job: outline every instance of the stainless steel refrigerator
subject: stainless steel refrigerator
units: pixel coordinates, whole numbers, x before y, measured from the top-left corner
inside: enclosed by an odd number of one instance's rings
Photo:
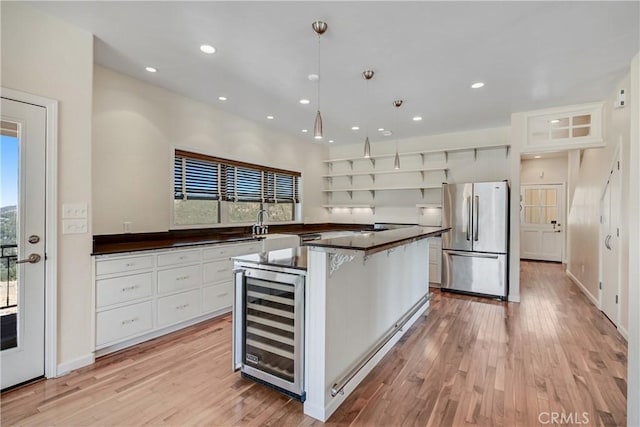
[[[443,184],[442,225],[452,229],[442,234],[442,289],[447,290],[501,298],[505,300],[508,294],[508,249],[509,227],[509,190],[508,181],[496,182],[469,183],[459,184]]]

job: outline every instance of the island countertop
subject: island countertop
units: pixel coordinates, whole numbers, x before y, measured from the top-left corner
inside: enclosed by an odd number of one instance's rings
[[[381,231],[363,232],[349,236],[340,237],[309,241],[304,243],[304,246],[364,251],[365,255],[369,255],[426,238],[439,236],[451,228],[445,227],[413,226],[409,227]]]
[[[246,262],[253,264],[268,266],[290,268],[303,271],[307,270],[307,247],[299,247],[297,248],[292,248],[275,250],[262,253],[252,254],[235,257],[231,258],[235,261]]]

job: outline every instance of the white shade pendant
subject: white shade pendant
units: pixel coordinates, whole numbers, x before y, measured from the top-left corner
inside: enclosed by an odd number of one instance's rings
[[[325,33],[328,27],[326,23],[322,21],[314,21],[312,24],[312,28],[318,37],[318,53],[317,74],[318,78],[317,83],[317,113],[315,118],[314,127],[314,139],[319,140],[323,138],[323,125],[322,118],[320,110],[320,80],[321,76],[320,71],[320,36]]]
[[[398,150],[398,143],[396,140],[396,151],[394,159],[394,169],[398,170],[399,168],[400,170],[400,160]],[[397,112],[399,108],[403,104],[403,100],[396,100],[392,103],[396,109]],[[397,119],[397,113],[396,115],[396,126],[397,128],[399,122]]]
[[[365,140],[364,149],[364,158],[369,158],[371,157],[371,153],[369,137],[367,136]]]
[[[316,116],[314,126],[314,138],[317,139],[322,139],[323,137],[323,126],[321,114],[319,110],[318,109]]]
[[[369,137],[368,135],[369,129],[368,119],[366,129],[367,134],[364,145],[364,158],[371,158],[371,150]],[[366,82],[371,80],[375,74],[373,70],[365,70],[362,75]],[[369,93],[368,82],[367,85],[367,107],[369,107],[370,100],[369,99]]]

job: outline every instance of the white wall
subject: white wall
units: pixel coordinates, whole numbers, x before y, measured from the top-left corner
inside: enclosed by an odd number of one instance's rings
[[[356,209],[352,212],[346,209],[334,209],[330,217],[331,222],[358,222],[362,223],[385,222],[416,223],[427,225],[441,225],[440,209],[418,209],[415,204],[439,204],[441,200],[441,190],[426,190],[423,198],[419,190],[386,191],[376,192],[374,199],[369,192],[354,192],[352,200],[346,192],[334,193],[332,200],[325,196],[326,204],[360,204],[375,205],[375,211],[364,209]],[[448,179],[443,172],[428,172],[425,177],[426,183],[439,185],[443,182],[496,181],[509,179],[507,150],[502,149],[478,150],[476,161],[473,150],[449,153],[447,163],[444,153],[431,154],[425,157],[425,167],[446,165],[449,169]],[[401,158],[401,171],[422,168],[422,158],[418,155],[407,156],[402,153],[444,148],[473,147],[509,144],[509,128],[489,129],[412,138],[398,141],[398,148]],[[353,178],[353,187],[400,187],[404,185],[418,185],[423,181],[419,172],[397,174],[377,175],[375,185],[369,175]],[[330,146],[330,159],[363,156],[363,144]],[[395,153],[395,139],[371,143],[372,156]],[[376,159],[375,170],[393,170],[393,158]],[[363,158],[354,162],[352,170],[365,171],[373,169],[369,160]],[[333,173],[347,172],[351,169],[347,162],[334,163]],[[347,177],[334,179],[333,188],[351,187]],[[330,188],[326,180],[323,187]],[[325,167],[325,173],[329,173],[329,168]]]
[[[520,176],[522,185],[529,184],[558,184],[567,182],[567,153],[554,157],[535,159],[521,159],[521,171]],[[541,172],[543,176],[541,177]]]
[[[616,93],[620,87],[628,90],[631,77],[627,76],[616,87],[612,94],[605,102],[603,118],[604,139],[607,147],[594,149],[587,149],[583,151],[577,178],[573,184],[575,191],[568,217],[569,239],[567,243],[570,256],[567,261],[567,270],[577,278],[594,299],[598,300],[600,228],[601,201],[617,146],[621,148],[621,192],[622,196],[620,253],[621,259],[620,279],[622,284],[621,325],[625,330],[628,325],[627,311],[628,255],[628,218],[629,172],[630,168],[629,157],[630,108],[614,109],[613,105]]]
[[[91,129],[93,42],[92,35],[16,2],[2,2],[1,31],[2,64],[1,71],[1,86],[60,101],[59,102],[58,144],[58,205],[66,203],[87,203],[90,207],[91,197]],[[58,235],[58,363],[65,363],[85,356],[91,352],[91,261],[90,256],[92,245],[91,224],[86,234]]]
[[[640,53],[633,60],[631,64],[630,90],[629,105],[631,118],[630,147],[629,163],[630,168],[629,207],[629,264],[628,268],[629,274],[629,306],[628,327],[629,337],[628,341],[627,414],[627,421],[629,426],[640,426],[640,261],[640,184],[640,132]]]
[[[320,207],[323,166],[322,161],[328,157],[328,147],[319,143],[311,143],[193,100],[96,65],[94,75],[93,158],[94,234],[110,234],[123,232],[123,221],[132,222],[132,232],[151,232],[168,230],[170,226],[170,208],[173,181],[169,173],[173,146],[221,157],[302,172],[303,222],[318,222],[324,220],[325,212]]]

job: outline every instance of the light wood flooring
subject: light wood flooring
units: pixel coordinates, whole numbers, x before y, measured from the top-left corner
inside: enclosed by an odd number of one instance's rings
[[[626,344],[609,322],[566,277],[560,264],[522,262],[521,304],[508,304],[434,291],[432,306],[427,316],[420,319],[329,420],[329,425],[388,426],[460,426],[464,425],[533,426],[549,420],[553,411],[588,425],[626,425]],[[20,425],[191,425],[230,426],[239,425],[306,426],[323,424],[303,415],[301,404],[231,372],[231,318],[225,316],[100,359],[93,366],[81,369],[59,379],[43,381],[1,395],[1,426]]]

